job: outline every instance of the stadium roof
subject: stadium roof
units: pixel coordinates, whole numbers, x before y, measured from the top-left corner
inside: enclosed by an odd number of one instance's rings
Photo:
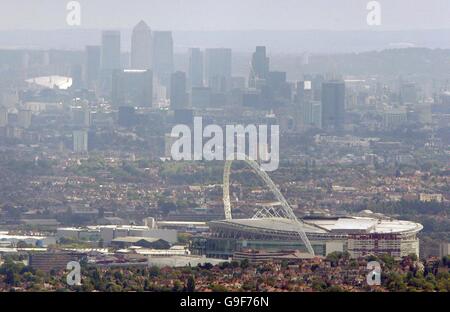
[[[422,225],[414,222],[395,220],[388,220],[364,217],[344,217],[340,218],[333,218],[327,219],[321,218],[304,220],[303,227],[304,231],[308,234],[356,234],[393,233],[416,232],[420,231],[423,227]],[[212,228],[217,227],[234,228],[241,230],[247,230],[253,232],[259,231],[263,232],[272,231],[270,232],[288,233],[297,232],[300,226],[295,221],[283,218],[255,218],[253,219],[237,219],[214,221],[209,223]]]
[[[317,219],[307,220],[308,224],[312,224],[331,232],[361,233],[398,233],[412,231],[410,232],[415,232],[419,231],[423,228],[420,224],[408,221],[379,219],[366,217],[344,217],[346,218],[330,219]]]
[[[298,223],[293,220],[288,219],[284,218],[256,218],[252,219],[237,219],[216,221],[212,221],[211,224],[218,223],[234,225],[237,225],[249,228],[269,230],[276,231],[293,232],[297,232],[299,228]],[[326,233],[326,231],[318,227],[312,225],[304,224],[303,225],[305,232],[314,233]]]

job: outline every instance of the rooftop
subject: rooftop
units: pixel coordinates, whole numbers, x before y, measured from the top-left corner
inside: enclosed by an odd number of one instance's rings
[[[338,233],[359,233],[363,234],[378,233],[390,233],[419,232],[423,227],[421,224],[409,221],[379,219],[364,217],[345,217],[333,218],[319,218],[318,219],[310,218],[304,221],[303,228],[306,233],[315,234]],[[298,224],[292,220],[281,218],[264,218],[258,219],[254,219],[238,219],[214,221],[211,222],[212,227],[221,225],[225,226],[228,225],[232,227],[242,227],[255,230],[259,229],[262,230],[286,232],[298,232]]]

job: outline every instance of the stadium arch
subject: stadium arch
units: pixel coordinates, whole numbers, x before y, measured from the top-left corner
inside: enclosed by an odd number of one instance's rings
[[[257,162],[248,158],[247,155],[240,155],[237,159],[243,160],[269,188],[274,195],[281,204],[282,210],[278,212],[265,209],[257,211],[253,218],[270,217],[280,217],[289,219],[295,221],[298,225],[298,229],[297,233],[305,245],[310,254],[314,255],[314,251],[310,242],[303,228],[303,222],[298,219],[283,195],[267,173],[263,170],[261,168]],[[234,160],[226,160],[224,168],[223,179],[223,198],[225,218],[227,221],[232,219],[231,205],[229,187],[231,170],[232,164]]]

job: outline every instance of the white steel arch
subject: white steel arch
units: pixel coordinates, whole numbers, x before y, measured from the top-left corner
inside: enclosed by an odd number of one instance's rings
[[[295,221],[298,225],[298,230],[297,232],[310,254],[314,255],[314,251],[308,238],[303,228],[303,222],[297,219],[290,206],[275,184],[266,172],[260,168],[259,164],[255,161],[250,159],[245,155],[241,155],[238,159],[242,159],[264,182],[275,196],[280,203],[282,208],[281,212],[275,213],[267,210],[263,211],[258,211],[253,218],[257,218],[263,215],[267,216],[268,215],[272,217],[281,217]],[[233,160],[227,160],[224,167],[223,182],[223,198],[225,217],[228,221],[232,219],[230,195],[229,192],[229,187],[231,168]]]

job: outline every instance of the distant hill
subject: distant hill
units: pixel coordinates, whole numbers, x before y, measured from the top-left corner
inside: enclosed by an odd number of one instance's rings
[[[260,30],[256,31],[174,31],[174,41],[176,49],[183,49],[194,46],[201,47],[229,47],[238,52],[251,52],[256,45],[266,45],[270,51],[277,53],[297,53],[307,51],[313,53],[328,53],[359,52],[401,47],[450,48],[450,30],[391,31],[325,31],[321,30],[301,31],[269,31]],[[100,44],[100,30],[76,29],[72,30],[36,31],[19,30],[11,31],[0,31],[0,48],[10,48],[73,49],[82,49],[86,44]],[[123,30],[122,35],[123,50],[129,50],[130,42],[130,30]]]

